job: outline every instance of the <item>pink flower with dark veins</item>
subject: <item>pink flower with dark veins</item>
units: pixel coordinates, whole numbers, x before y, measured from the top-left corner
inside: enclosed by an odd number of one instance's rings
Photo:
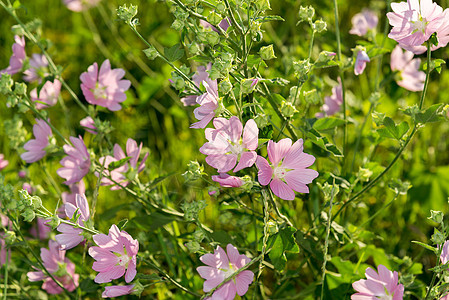
[[[365,274],[367,279],[362,279],[353,283],[352,286],[357,292],[350,297],[353,300],[380,299],[403,300],[404,287],[402,284],[398,284],[398,274],[396,271],[392,272],[382,265],[379,265],[378,268],[378,272],[377,272],[371,268],[366,268]]]
[[[50,240],[49,243],[49,249],[41,248],[41,257],[43,264],[48,271],[70,292],[74,291],[78,285],[79,275],[75,273],[75,264],[65,257],[65,251],[60,249],[59,245],[56,241]],[[27,274],[29,281],[44,281],[42,288],[50,294],[59,294],[63,292],[63,289],[54,282],[47,274],[40,270],[33,272],[28,272]]]
[[[133,284],[131,285],[111,286],[107,286],[106,285],[105,290],[102,294],[102,298],[112,298],[130,294],[133,292],[133,287],[134,289],[135,284]]]
[[[227,254],[219,245],[214,252],[214,254],[208,253],[200,257],[200,260],[207,266],[201,266],[196,269],[202,278],[206,279],[203,285],[203,291],[207,293],[220,284],[251,261],[247,256],[238,252],[237,248],[230,244],[226,246]],[[210,299],[215,300],[233,300],[237,294],[242,297],[248,291],[249,285],[253,282],[254,274],[251,270],[244,270],[234,277],[234,279],[228,281],[213,293]]]
[[[0,74],[5,73],[9,73],[7,74],[13,75],[20,72],[22,70],[24,61],[25,61],[26,56],[25,49],[25,41],[24,37],[21,37],[17,35],[14,36],[15,42],[12,47],[13,54],[10,58],[9,65],[6,69],[0,71]]]
[[[39,97],[37,94],[37,88],[33,89],[30,93],[31,100],[36,102],[36,109],[42,109],[47,108],[53,106],[57,103],[58,99],[61,89],[61,82],[57,79],[55,79],[54,82],[49,81],[45,82],[45,83],[39,93]],[[39,103],[43,101],[45,103]]]
[[[372,10],[368,9],[363,9],[361,13],[356,13],[351,20],[352,24],[352,27],[349,33],[360,36],[364,36],[370,29],[375,29],[378,23],[378,18],[377,16]]]
[[[417,91],[422,91],[424,87],[424,83],[426,75],[423,71],[419,71],[421,61],[419,58],[413,59],[414,55],[412,52],[408,51],[403,52],[400,46],[398,44],[391,54],[391,60],[390,64],[392,71],[398,71],[399,80],[397,80],[397,84],[402,87],[410,91],[416,92]]]
[[[106,177],[102,177],[101,181],[101,185],[106,186],[110,185],[114,185],[110,190],[117,190],[122,188],[113,181],[118,183],[123,186],[127,186],[130,182],[127,177],[126,173],[135,171],[135,172],[139,173],[143,171],[145,167],[145,163],[147,159],[149,154],[147,152],[139,165],[138,162],[142,147],[142,142],[138,147],[136,141],[130,138],[126,142],[126,156],[121,147],[117,144],[114,145],[114,157],[110,156],[102,157],[99,160],[100,164],[104,164],[104,171],[103,171],[106,176],[110,176],[112,180]],[[113,170],[107,170],[110,163],[126,158],[126,157],[130,157],[129,161],[117,168]],[[98,172],[94,175],[98,176]]]
[[[217,169],[218,173],[225,173],[234,168],[234,172],[250,167],[255,163],[257,156],[256,151],[258,144],[258,133],[259,131],[255,122],[253,119],[248,120],[244,129],[238,117],[232,116],[229,120],[222,118],[215,118],[213,122],[215,129],[209,128],[205,129],[205,134],[208,141],[200,148],[200,152],[207,155],[206,162],[211,166]]]
[[[330,96],[326,96],[325,98],[325,102],[321,108],[322,112],[323,113],[317,113],[315,116],[318,118],[320,118],[333,115],[339,111],[343,102],[343,98],[342,87],[341,79],[342,78],[338,77],[338,85],[332,88],[332,95]]]
[[[73,146],[68,145],[64,145],[63,148],[67,156],[63,158],[60,162],[63,167],[58,169],[57,172],[58,175],[66,180],[63,184],[69,185],[73,183],[79,182],[89,171],[90,165],[91,163],[89,154],[81,136],[78,137],[80,138],[70,137],[70,140]]]
[[[32,57],[29,62],[30,66],[30,68],[25,71],[24,72],[24,76],[25,75],[23,79],[28,82],[38,82],[39,84],[42,82],[42,78],[44,78],[49,75],[47,67],[48,67],[48,62],[47,58],[43,55],[34,53]]]
[[[370,59],[365,51],[360,51],[362,50],[358,51],[354,67],[354,73],[355,75],[359,75],[362,74],[366,66],[366,63],[371,61],[370,60]]]
[[[419,46],[428,40],[433,33],[437,32],[444,22],[443,9],[437,4],[432,2],[432,0],[407,0],[407,2],[391,3],[392,12],[387,13],[390,25],[393,27],[388,36],[390,38],[395,40],[402,45],[409,46]]]
[[[33,131],[35,138],[27,142],[24,146],[24,149],[28,151],[22,154],[21,153],[21,158],[28,163],[32,163],[37,161],[43,158],[46,154],[45,148],[49,145],[49,139],[52,135],[52,131],[50,126],[43,120],[36,119],[37,124],[33,125]]]
[[[118,68],[112,69],[109,61],[107,58],[102,64],[99,71],[97,62],[87,68],[89,69],[80,75],[81,84],[81,88],[87,102],[94,105],[98,105],[107,108],[112,111],[117,111],[122,108],[120,103],[126,101],[126,96],[125,92],[129,89],[131,82],[128,80],[121,80],[125,74],[125,70]]]
[[[74,228],[73,226],[66,224],[62,223],[56,228],[61,234],[56,235],[55,239],[61,247],[61,250],[67,250],[71,249],[75,247],[82,242],[85,238],[83,235],[83,229],[79,228]],[[86,199],[85,195],[76,194],[76,205],[69,203],[65,203],[65,213],[67,217],[71,220],[77,210],[78,210],[79,217],[77,223],[81,226],[85,226],[85,222],[89,219],[90,215],[88,203]]]
[[[266,159],[260,156],[257,157],[256,165],[259,170],[258,175],[258,180],[261,185],[265,186],[269,184],[271,189],[275,195],[284,200],[294,200],[295,196],[294,190],[301,193],[309,193],[309,189],[307,185],[313,181],[319,174],[316,170],[306,169],[313,164],[315,160],[315,156],[303,153],[303,141],[301,138],[292,145],[291,139],[286,138],[281,140],[277,143],[270,140],[267,147],[268,156],[272,164],[270,165]]]
[[[125,281],[128,283],[132,281],[137,273],[136,268],[136,258],[139,247],[138,241],[132,238],[129,234],[124,231],[120,231],[116,225],[112,225],[109,231],[109,235],[101,234],[97,234],[93,236],[93,240],[98,246],[89,247],[89,255],[96,260],[93,264],[93,270],[99,272],[94,280],[97,283],[105,283],[121,277],[125,274]]]
[[[66,5],[69,10],[71,10],[75,12],[80,12],[88,9],[97,5],[101,0],[63,0],[64,4]]]

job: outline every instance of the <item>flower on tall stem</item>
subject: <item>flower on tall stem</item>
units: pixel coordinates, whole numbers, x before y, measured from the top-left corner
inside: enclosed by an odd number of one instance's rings
[[[206,66],[199,66],[197,69],[196,73],[192,76],[192,80],[199,89],[201,87],[200,86],[203,81],[207,83],[210,86],[216,84],[216,80],[214,80],[210,79],[209,74],[207,71],[211,69],[212,64],[210,63]],[[197,99],[202,96],[200,95],[190,95],[183,98],[181,98],[181,102],[186,106],[190,106],[198,104],[197,103]]]
[[[133,292],[133,288],[135,287],[135,283],[131,285],[111,286],[107,286],[106,285],[105,290],[102,294],[102,298],[112,298],[130,294]]]
[[[28,151],[22,154],[21,153],[21,158],[28,163],[32,163],[37,161],[43,158],[46,154],[45,148],[49,145],[49,139],[52,135],[52,131],[49,125],[43,120],[36,119],[36,123],[33,127],[33,133],[36,139],[32,139],[25,144],[24,149]]]
[[[313,164],[315,160],[315,156],[303,153],[303,141],[301,138],[292,145],[291,139],[287,138],[281,140],[277,143],[270,140],[267,147],[268,156],[271,162],[271,166],[263,156],[257,156],[256,165],[259,170],[258,175],[258,180],[261,185],[265,186],[269,184],[271,189],[275,195],[284,200],[294,200],[295,196],[294,190],[301,193],[309,193],[309,189],[307,185],[313,181],[319,174],[316,170],[306,169]]]
[[[191,124],[190,128],[205,128],[209,123],[215,116],[217,111],[219,108],[219,104],[218,99],[219,101],[217,81],[216,80],[209,83],[203,80],[203,84],[206,89],[206,93],[205,93],[197,98],[196,101],[200,106],[194,110],[194,114],[195,118],[200,121]]]
[[[350,29],[349,33],[360,36],[364,36],[370,29],[375,29],[378,23],[378,17],[372,10],[364,8],[361,13],[359,13],[355,14],[351,20],[352,26],[351,31]]]
[[[339,111],[343,102],[342,84],[341,79],[342,78],[338,77],[338,85],[332,88],[332,95],[330,96],[326,96],[325,98],[325,102],[321,108],[322,112],[316,114],[315,117],[320,118],[333,115]]]
[[[396,271],[392,272],[382,265],[379,265],[378,268],[378,272],[377,272],[371,268],[367,268],[365,272],[366,280],[362,279],[353,283],[352,286],[357,292],[350,297],[353,300],[380,299],[403,300],[404,287],[402,284],[398,284],[398,274]]]
[[[96,135],[98,130],[95,126],[95,123],[91,116],[89,116],[81,120],[80,121],[80,125],[88,132]]]
[[[416,92],[417,91],[422,91],[424,87],[424,83],[426,75],[423,71],[419,71],[421,61],[419,58],[413,59],[414,54],[412,52],[408,51],[403,52],[400,46],[398,44],[391,54],[391,60],[390,65],[392,71],[398,71],[398,78],[396,81],[398,85],[410,91]]]
[[[6,69],[0,71],[0,74],[5,73],[9,73],[7,74],[13,75],[20,72],[22,70],[24,62],[26,57],[25,46],[25,40],[23,36],[21,37],[17,35],[14,36],[15,42],[12,47],[13,54],[10,58],[9,65]]]
[[[359,50],[357,54],[355,63],[354,68],[354,73],[355,75],[359,75],[363,73],[367,62],[370,62],[370,59],[366,52],[362,50]]]
[[[70,137],[70,140],[73,146],[68,145],[64,145],[63,148],[67,156],[63,158],[60,162],[63,167],[58,169],[57,172],[58,175],[66,180],[63,184],[69,185],[73,183],[79,182],[89,171],[90,165],[91,163],[89,154],[83,140],[81,136],[78,137],[80,138]]]
[[[30,97],[32,101],[36,102],[36,109],[44,109],[56,105],[61,89],[61,82],[57,79],[55,79],[54,82],[48,81],[44,84],[38,95],[37,88],[33,89],[30,93]]]
[[[97,5],[101,0],[63,0],[64,4],[66,5],[68,9],[73,11],[75,12],[79,12],[84,11],[88,9]]]
[[[24,80],[28,82],[38,82],[39,84],[42,82],[42,78],[44,78],[49,75],[48,70],[48,61],[46,57],[44,55],[34,53],[36,54],[33,54],[29,62],[30,66],[30,68],[25,71],[24,72]]]

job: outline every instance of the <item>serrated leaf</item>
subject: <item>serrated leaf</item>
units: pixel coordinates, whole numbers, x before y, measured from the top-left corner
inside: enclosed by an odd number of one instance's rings
[[[316,121],[313,125],[313,128],[319,131],[322,131],[331,129],[344,124],[345,122],[344,120],[332,117],[324,117],[326,118],[321,118]]]
[[[440,104],[435,104],[424,110],[420,110],[417,105],[414,105],[410,107],[407,107],[404,111],[404,113],[410,116],[411,116],[415,123],[422,123],[422,124],[441,121],[445,119],[443,116],[439,115],[439,111],[440,109],[444,104],[438,103]]]
[[[269,253],[269,256],[273,265],[275,269],[280,271],[284,270],[286,265],[287,259],[284,252],[299,253],[299,248],[296,242],[295,235],[296,229],[292,227],[288,227],[283,229],[282,229],[274,236],[270,238],[268,244],[271,249]]]
[[[435,253],[435,254],[438,253],[438,250],[435,248],[427,244],[417,241],[413,241],[411,242],[421,246],[422,247]]]
[[[430,67],[430,71],[433,71],[435,69],[438,73],[442,73],[441,72],[442,65],[446,63],[444,60],[440,59],[433,59],[435,60],[431,60]],[[425,62],[423,66],[423,70],[426,71],[427,69],[427,62]]]
[[[405,133],[409,130],[409,126],[407,122],[403,122],[398,125],[395,124],[393,120],[389,117],[385,117],[383,121],[383,126],[384,124],[385,128],[378,129],[377,131],[381,137],[393,138],[394,139],[400,140]]]
[[[177,44],[169,48],[164,48],[164,53],[169,62],[173,62],[178,60],[182,58],[184,55],[184,50],[182,49],[180,44]]]
[[[338,157],[342,157],[343,155],[342,153],[334,144],[330,143],[328,139],[320,134],[318,131],[313,128],[312,128],[308,131],[307,135],[311,142],[312,142],[319,147],[328,152],[333,154],[334,156]]]
[[[263,22],[278,21],[285,21],[281,16],[275,15],[267,15],[269,16],[265,16],[256,18],[256,21],[263,23]]]

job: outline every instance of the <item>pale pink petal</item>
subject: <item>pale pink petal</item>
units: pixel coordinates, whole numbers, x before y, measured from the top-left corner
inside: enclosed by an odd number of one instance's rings
[[[270,186],[271,189],[275,195],[282,199],[287,200],[294,200],[295,198],[295,194],[291,188],[285,183],[281,180],[276,178],[271,181]]]

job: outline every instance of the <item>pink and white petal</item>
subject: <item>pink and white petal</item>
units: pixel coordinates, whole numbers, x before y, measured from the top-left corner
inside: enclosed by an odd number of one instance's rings
[[[80,218],[82,221],[86,221],[89,217],[90,214],[89,209],[88,203],[86,199],[85,195],[76,194],[76,203],[79,209],[79,211],[81,214]]]
[[[136,265],[134,261],[131,260],[128,265],[128,267],[125,276],[125,281],[128,283],[132,281],[135,277],[137,273],[136,269]]]
[[[288,182],[292,182],[294,184],[299,183],[304,184],[308,184],[312,182],[319,174],[317,171],[310,169],[295,169],[297,170],[288,171],[285,175],[285,179],[289,185],[291,184]]]
[[[285,183],[281,180],[276,178],[271,181],[270,186],[271,189],[275,195],[282,199],[287,200],[294,200],[295,198],[295,194],[293,190]]]
[[[59,234],[55,236],[56,241],[61,245],[61,250],[68,250],[74,248],[84,240],[84,237],[78,234],[67,234],[63,233],[65,234]]]
[[[237,159],[237,155],[230,154],[227,154],[223,155],[210,155],[206,157],[206,162],[211,166],[215,168],[216,168],[219,173],[225,173],[231,170],[236,164]]]
[[[235,283],[237,293],[239,296],[243,296],[248,290],[249,285],[253,282],[254,277],[254,273],[252,271],[246,270],[240,273],[236,276]]]
[[[234,172],[237,172],[245,168],[251,167],[256,161],[257,157],[257,156],[256,152],[252,151],[250,152],[245,152],[241,154],[240,160],[236,167],[234,168]]]
[[[234,282],[231,280],[214,292],[211,298],[213,300],[232,300],[235,298],[236,294],[236,288]]]
[[[268,142],[267,149],[268,155],[271,163],[275,166],[284,158],[290,148],[292,144],[292,143],[291,139],[287,138],[281,140],[277,143],[271,140]]]
[[[266,159],[260,156],[257,156],[256,162],[255,162],[258,169],[258,180],[260,184],[265,186],[269,184],[272,178],[273,174],[273,170]]]
[[[105,283],[110,282],[115,279],[117,279],[121,277],[125,274],[125,268],[121,266],[114,266],[107,271],[98,273],[94,280],[94,282],[99,283]]]
[[[207,265],[214,268],[218,268],[221,264],[220,259],[221,258],[216,255],[211,253],[207,253],[199,258],[201,262],[202,262]]]
[[[36,281],[40,281],[44,279],[45,279],[46,275],[41,271],[37,271],[35,272],[28,272],[27,274],[28,280],[33,282]]]
[[[232,116],[229,120],[229,132],[230,140],[235,143],[238,143],[240,140],[242,134],[243,126],[241,122],[238,117],[234,116]]]
[[[214,112],[213,112],[206,116],[198,122],[191,124],[190,128],[194,128],[197,129],[201,128],[205,128],[212,119],[214,118],[215,114]]]
[[[235,265],[239,260],[240,255],[238,249],[234,246],[232,244],[228,244],[226,248],[227,252],[227,257],[228,255],[229,261],[230,263]]]
[[[220,282],[224,280],[224,272],[216,268],[207,266],[199,266],[201,267],[197,267],[196,269],[201,277],[204,279],[208,280],[212,280],[218,278],[220,278]]]
[[[254,120],[252,119],[251,119],[246,122],[243,132],[243,143],[246,147],[247,149],[252,150],[256,150],[258,146],[258,136],[259,130]]]

